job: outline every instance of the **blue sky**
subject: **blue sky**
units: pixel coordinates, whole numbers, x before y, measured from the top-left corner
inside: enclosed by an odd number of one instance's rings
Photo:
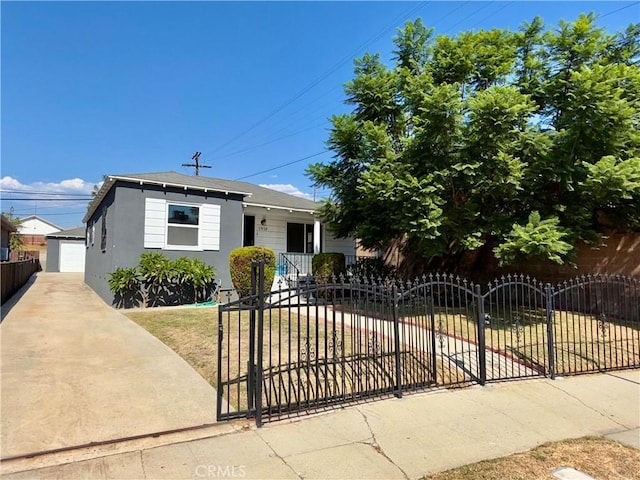
[[[193,170],[181,166],[197,151],[202,152],[201,161],[211,166],[202,175],[245,180],[308,196],[314,192],[304,171],[310,161],[330,160],[331,153],[325,151],[330,115],[346,112],[342,85],[352,78],[353,59],[367,52],[378,52],[390,62],[393,34],[409,19],[420,17],[439,34],[494,27],[517,29],[522,22],[539,14],[550,27],[561,19],[574,20],[580,12],[593,11],[602,16],[599,25],[614,32],[640,20],[640,2],[454,2],[444,1],[410,2],[18,2],[1,1],[1,210],[22,217],[36,213],[65,228],[79,225],[86,207],[85,197],[104,174],[136,173],[173,170],[190,175]],[[52,193],[79,200],[62,201]],[[17,197],[39,200],[8,201]]]

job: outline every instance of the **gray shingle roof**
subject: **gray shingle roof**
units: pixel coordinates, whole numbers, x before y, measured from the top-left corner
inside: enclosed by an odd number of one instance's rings
[[[306,211],[314,211],[321,205],[313,201],[245,182],[202,176],[189,176],[172,171],[167,172],[160,172],[129,174],[109,175],[107,180],[96,197],[97,201],[93,201],[84,219],[85,223],[116,180],[127,181],[139,181],[191,188],[197,190],[207,190],[240,194],[244,196],[244,202],[250,205],[256,205]]]
[[[76,227],[64,230],[54,233],[46,235],[46,238],[73,238],[84,239],[86,235],[85,227],[81,226],[82,227]]]

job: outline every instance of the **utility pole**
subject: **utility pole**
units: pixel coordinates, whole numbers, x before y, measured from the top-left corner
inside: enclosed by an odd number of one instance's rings
[[[189,164],[187,163],[183,163],[182,166],[189,167],[194,167],[195,169],[195,176],[199,176],[199,169],[202,168],[210,168],[212,167],[208,165],[204,165],[200,164],[199,160],[201,153],[202,152],[195,152],[192,158],[193,161],[194,159],[194,163]]]

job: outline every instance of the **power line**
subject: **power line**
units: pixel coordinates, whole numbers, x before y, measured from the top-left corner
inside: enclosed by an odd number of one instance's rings
[[[76,202],[84,200],[88,201],[92,199],[92,197],[82,198],[37,198],[31,197],[29,198],[2,198],[2,201],[8,201],[6,202],[13,201],[49,201],[53,202],[62,201],[72,201]]]
[[[331,74],[336,70],[331,69],[294,98],[252,126],[217,149],[217,151],[229,144],[250,131],[287,106],[292,103]],[[319,152],[319,153],[283,164],[258,172],[238,178],[237,180],[248,178],[275,170],[319,155],[326,152]],[[495,2],[491,2],[481,6],[473,12],[451,26],[447,28],[444,32],[449,31],[477,14]],[[474,23],[473,28],[484,21],[500,12],[515,3],[512,1],[505,4],[489,15]],[[272,140],[259,145],[234,152],[223,157],[224,158],[255,148],[256,148],[296,134],[289,135]],[[636,2],[606,13],[598,18],[603,18],[635,5],[640,4],[640,2]],[[440,22],[457,11],[470,2],[467,1],[457,7],[438,20]],[[387,32],[388,28],[367,42],[358,49],[359,52],[364,46],[375,41]],[[342,61],[337,64],[336,69],[343,65],[346,62]],[[412,13],[421,6],[411,10]],[[296,113],[302,109],[298,109]]]
[[[609,12],[598,17],[600,19],[601,19],[613,14],[636,5],[640,4],[640,2],[633,2],[633,3]]]
[[[470,26],[470,30],[474,28],[478,25],[482,23],[511,5],[515,2],[511,1],[506,3],[502,6],[502,7],[496,10],[475,23],[471,28]]]
[[[326,150],[296,160],[279,165],[265,170],[234,179],[236,180],[240,180],[248,178],[273,171],[287,166],[292,165],[311,158],[327,153]]]
[[[66,216],[84,214],[87,212],[85,211],[80,211],[78,212],[74,212],[62,213],[58,212],[46,213],[43,215],[50,216]],[[31,211],[25,211],[15,212],[14,210],[13,214],[16,215],[30,215],[34,213]]]
[[[255,128],[292,103],[305,93],[313,88],[360,52],[363,48],[376,41],[388,32],[392,28],[396,26],[399,18],[412,14],[424,6],[428,2],[424,2],[414,8],[410,9],[393,20],[390,25],[374,37],[360,45],[354,53],[344,58],[335,65],[327,72],[300,93],[264,118],[221,146],[213,152],[218,151]],[[240,180],[266,173],[315,157],[327,152],[326,150],[321,152],[258,172],[235,179]],[[458,10],[466,5],[470,1],[467,1],[450,11],[438,20],[438,23],[454,13]],[[226,158],[239,152],[238,151],[221,158]],[[335,87],[328,92],[334,91]],[[271,141],[264,144],[273,143]]]
[[[343,87],[338,84],[334,88],[311,101],[305,104],[300,108],[291,113],[288,113],[286,117],[276,120],[269,125],[270,131],[255,134],[249,137],[244,143],[250,143],[254,140],[259,143],[253,147],[247,147],[246,150],[269,144],[275,141],[284,139],[311,129],[326,126],[326,121],[334,112],[334,107],[325,103],[312,109],[307,108],[311,105],[321,100],[327,95],[333,91]],[[225,159],[238,151],[215,157],[219,160]],[[324,123],[306,127],[317,120]],[[291,129],[301,127],[305,127],[292,133]],[[278,134],[278,139],[272,138]]]
[[[325,126],[323,124],[319,124],[283,136],[281,136],[263,143],[251,146],[226,154],[218,159],[224,159],[258,148],[271,144],[276,142],[305,132],[314,129]]]
[[[398,19],[405,17],[410,15],[424,6],[428,2],[424,2],[415,7],[410,9],[394,19],[392,23],[381,32],[374,37],[363,44],[352,54],[345,57],[309,85],[296,94],[294,97],[273,110],[264,117],[246,129],[230,139],[209,153],[211,154],[217,152],[256,128],[271,118],[301,97],[331,75],[361,51],[365,47],[374,42],[387,33],[387,31],[396,26]]]
[[[82,194],[68,193],[59,193],[43,191],[24,190],[12,189],[0,189],[0,193],[12,193],[25,194],[48,195],[53,196],[60,195],[67,196],[65,197],[78,196],[85,197],[91,194],[86,193]]]
[[[494,2],[490,2],[482,6],[474,12],[469,15],[465,17],[461,20],[457,22],[453,25],[443,31],[447,32],[451,30],[455,27],[461,24],[484,9],[491,5]]]
[[[424,2],[414,8],[408,10],[394,19],[392,23],[378,34],[362,44],[358,48],[353,54],[344,58],[328,71],[310,85],[300,92],[293,98],[244,131],[234,137],[210,153],[214,153],[229,145],[242,136],[251,131],[282,110],[313,88],[360,52],[364,48],[376,41],[387,33],[392,28],[396,26],[399,19],[411,15],[429,2]],[[448,12],[434,23],[440,22],[453,14],[458,10],[466,6],[466,5],[471,2],[467,1]],[[259,146],[251,147],[225,155],[220,158],[225,158],[261,146],[272,143],[279,139],[274,139],[261,144]],[[259,174],[268,172],[304,160],[300,159],[264,171],[242,177],[240,178],[248,178]],[[322,95],[323,97],[337,88],[337,86]],[[479,12],[484,6],[477,10],[471,16]],[[279,137],[280,140],[287,137]],[[295,113],[301,110],[299,108]],[[312,155],[306,159],[316,155]]]

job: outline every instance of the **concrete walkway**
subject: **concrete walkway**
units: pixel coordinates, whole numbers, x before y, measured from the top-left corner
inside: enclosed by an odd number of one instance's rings
[[[6,462],[2,465],[3,477],[12,480],[39,478],[81,479],[104,478],[130,479],[268,478],[315,479],[415,479],[427,474],[485,459],[494,458],[529,449],[546,442],[589,435],[605,435],[640,448],[640,370],[587,375],[554,380],[538,379],[493,384],[449,391],[443,390],[362,404],[292,421],[273,422],[258,430],[249,422],[219,425],[193,433],[183,433],[52,455]]]
[[[107,305],[84,284],[82,274],[39,273],[17,301],[13,299],[3,306],[4,319],[0,328],[1,360],[1,458],[6,458],[62,448],[214,423],[216,400],[215,390],[174,352],[143,329]]]

